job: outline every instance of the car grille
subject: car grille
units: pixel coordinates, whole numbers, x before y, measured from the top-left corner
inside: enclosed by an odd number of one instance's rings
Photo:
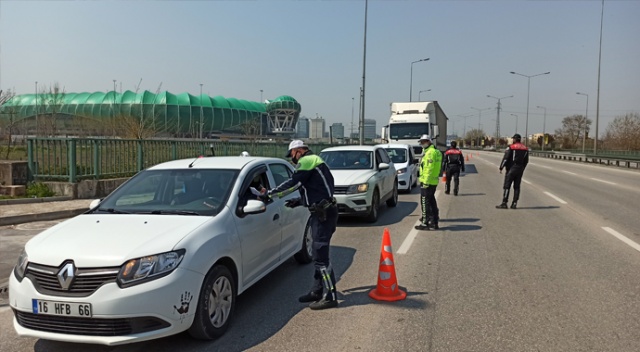
[[[14,309],[14,314],[18,323],[22,326],[29,329],[55,333],[94,336],[120,336],[147,332],[161,329],[171,326],[167,321],[152,317],[120,318],[112,319],[84,318],[73,317],[51,316],[22,312]]]
[[[34,284],[37,291],[44,294],[59,296],[80,297],[84,297],[90,295],[101,286],[107,283],[115,282],[119,271],[119,267],[95,268],[76,268],[74,275],[74,279],[68,289],[63,289],[61,286],[57,276],[60,270],[65,263],[59,267],[47,266],[33,263],[29,263],[25,274]]]
[[[335,186],[334,189],[334,194],[347,194],[347,192],[348,186]]]

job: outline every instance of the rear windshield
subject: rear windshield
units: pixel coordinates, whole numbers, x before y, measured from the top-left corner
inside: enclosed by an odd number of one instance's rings
[[[401,148],[386,148],[386,150],[392,162],[397,164],[406,163],[408,158],[407,153],[407,149]]]

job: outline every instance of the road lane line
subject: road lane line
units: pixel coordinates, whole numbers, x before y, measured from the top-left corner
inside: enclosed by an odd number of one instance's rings
[[[550,193],[545,191],[544,193],[550,197],[554,199],[560,203],[563,204],[567,204],[567,202],[556,196]]]
[[[608,181],[595,178],[590,178],[593,180],[604,183],[612,185],[616,185],[617,184],[609,181]]]
[[[620,240],[638,251],[640,251],[640,246],[639,244],[635,242],[611,228],[607,227],[602,227],[602,229]]]
[[[577,174],[572,172],[566,171],[563,170],[562,172],[572,175],[577,176]]]
[[[532,183],[524,179],[522,179],[523,182],[529,185],[532,185]]]
[[[541,165],[539,165],[540,167],[548,169],[550,169],[552,168],[547,166]]]
[[[419,220],[412,226],[414,226],[405,239],[398,250],[397,249],[396,254],[406,254],[410,248],[412,244],[419,232],[419,230],[415,229],[415,226],[420,225],[420,220]],[[440,194],[440,191],[436,191],[435,197],[437,201],[437,199]]]

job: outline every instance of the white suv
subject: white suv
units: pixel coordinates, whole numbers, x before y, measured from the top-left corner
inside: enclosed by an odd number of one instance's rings
[[[402,191],[410,192],[412,188],[417,185],[418,180],[419,162],[416,158],[414,152],[413,147],[407,144],[382,144],[378,146],[384,147],[397,170],[398,189]]]
[[[335,186],[334,194],[337,201],[340,215],[346,215],[365,216],[370,223],[378,220],[378,209],[381,202],[385,201],[389,207],[396,207],[398,199],[398,194],[396,170],[385,149],[379,146],[343,146],[323,149],[320,156],[329,167],[334,178]]]

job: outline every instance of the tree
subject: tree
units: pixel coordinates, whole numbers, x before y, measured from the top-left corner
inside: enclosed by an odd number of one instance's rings
[[[616,117],[613,121],[609,123],[606,129],[605,138],[606,144],[608,148],[631,150],[640,150],[640,114],[636,112],[632,112]]]
[[[562,140],[562,148],[569,149],[576,147],[578,141],[582,139],[585,131],[588,135],[592,121],[590,119],[586,119],[584,115],[573,115],[563,118],[561,128],[555,131],[556,138]]]
[[[57,122],[59,113],[64,104],[64,100],[66,95],[64,87],[60,88],[59,82],[54,82],[54,84],[49,86],[48,91],[47,88],[43,88],[39,94],[40,95],[39,102],[41,106],[40,110],[43,112],[40,117],[44,117],[45,135],[55,136],[57,133]]]
[[[466,144],[468,143],[470,146],[473,142],[477,147],[479,142],[486,137],[486,135],[484,131],[479,129],[471,129],[471,130],[467,132],[464,138]]]
[[[13,131],[15,123],[15,116],[17,113],[17,107],[13,106],[2,108],[3,115],[7,116],[6,117],[6,123],[4,127],[5,131],[4,131],[7,135],[8,139],[8,143],[6,152],[5,159],[8,159],[11,148],[11,145],[13,137]],[[4,91],[0,90],[0,108],[16,94],[10,90]],[[0,118],[0,122],[3,122],[4,118]],[[0,131],[2,131],[1,127]]]
[[[555,140],[554,136],[550,134],[546,134],[547,140],[545,146],[550,145],[555,142]],[[537,144],[542,148],[543,138],[542,136],[538,136],[537,140]]]

